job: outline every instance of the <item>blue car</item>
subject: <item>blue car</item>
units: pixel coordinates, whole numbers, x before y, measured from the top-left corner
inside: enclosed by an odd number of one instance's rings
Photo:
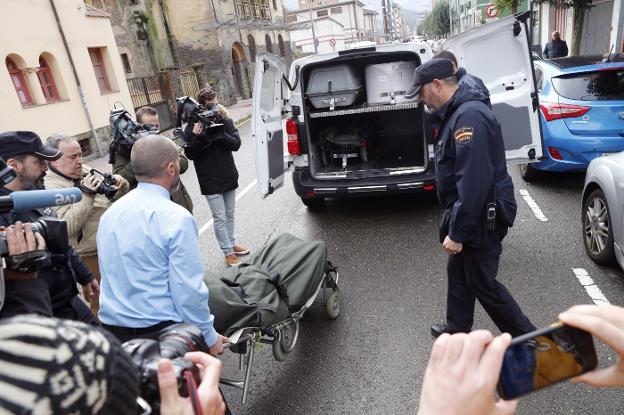
[[[547,60],[534,61],[534,65],[540,105],[540,116],[544,142],[544,159],[536,163],[519,165],[522,178],[528,181],[538,178],[547,172],[585,171],[593,159],[609,154],[624,151],[624,53],[610,56],[577,56]]]

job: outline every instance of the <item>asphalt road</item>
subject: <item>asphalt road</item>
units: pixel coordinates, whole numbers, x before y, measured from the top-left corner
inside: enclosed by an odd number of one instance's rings
[[[286,231],[304,239],[320,239],[327,242],[330,260],[340,269],[341,314],[335,322],[328,319],[321,308],[310,310],[303,319],[298,345],[285,362],[276,362],[268,345],[257,350],[249,399],[245,406],[240,403],[240,391],[229,388],[224,391],[232,410],[238,414],[407,414],[416,412],[424,372],[433,341],[428,329],[432,322],[444,322],[446,294],[446,256],[437,240],[437,226],[441,211],[431,195],[330,200],[323,211],[311,213],[300,201],[294,192],[289,174],[285,186],[267,199],[261,199],[257,186],[247,189],[255,179],[255,168],[248,122],[241,127],[242,146],[235,156],[240,175],[236,219],[238,242],[254,249],[261,247],[273,236]],[[584,268],[611,304],[624,305],[624,271],[597,266],[586,255],[581,238],[580,203],[583,174],[561,175],[530,185],[523,182],[515,166],[511,166],[519,209],[516,223],[505,240],[499,275],[536,327],[546,326],[555,320],[558,313],[575,304],[592,302],[572,270]],[[522,398],[518,414],[620,414],[624,405],[622,391],[593,389],[583,385],[565,383]],[[200,238],[206,269],[217,270],[226,265],[215,241],[212,227],[208,226]],[[208,204],[200,194],[192,167],[182,178],[194,200],[196,217],[201,227],[210,221]],[[223,357],[226,376],[239,378],[237,355],[227,352]],[[527,190],[547,218],[545,222],[538,220],[520,193],[521,189]],[[474,328],[497,330],[483,310],[477,306]],[[612,364],[616,356],[604,346],[597,343],[600,366]]]

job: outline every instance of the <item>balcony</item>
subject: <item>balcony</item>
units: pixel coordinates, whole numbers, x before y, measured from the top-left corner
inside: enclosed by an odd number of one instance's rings
[[[236,14],[241,18],[256,19],[271,21],[272,18],[268,0],[234,0],[235,10]]]

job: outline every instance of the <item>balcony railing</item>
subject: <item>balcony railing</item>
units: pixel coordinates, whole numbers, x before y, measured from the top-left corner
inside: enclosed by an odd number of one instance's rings
[[[238,16],[244,18],[251,18],[267,20],[271,20],[272,17],[271,14],[268,0],[235,0],[234,3],[235,7],[235,11]]]

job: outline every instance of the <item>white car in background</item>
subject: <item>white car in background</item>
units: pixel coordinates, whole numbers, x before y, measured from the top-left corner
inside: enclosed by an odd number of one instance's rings
[[[617,262],[624,270],[624,152],[610,155],[594,159],[588,166],[582,198],[582,220],[584,245],[589,256],[596,263],[602,265],[613,265]]]

